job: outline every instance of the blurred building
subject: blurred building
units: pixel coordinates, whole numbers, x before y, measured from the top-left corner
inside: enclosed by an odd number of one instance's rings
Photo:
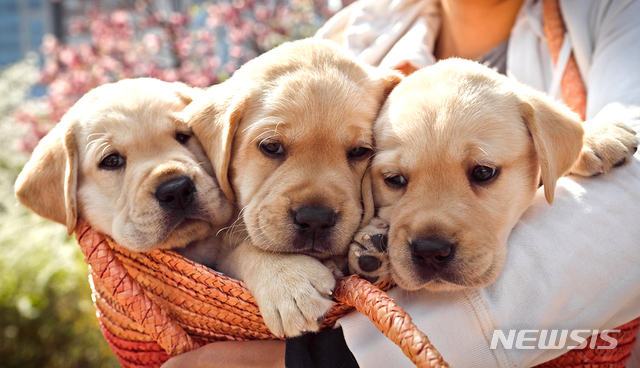
[[[38,51],[43,37],[46,33],[52,33],[59,37],[63,35],[61,23],[62,17],[62,6],[60,2],[53,2],[49,0],[0,0],[0,65],[10,64],[22,59],[28,51]]]
[[[94,1],[72,0],[0,0],[0,67],[16,62],[24,58],[25,54],[32,51],[38,52],[44,35],[49,33],[55,35],[60,41],[75,44],[89,41],[89,36],[84,34],[69,36],[67,30],[74,17],[84,16],[86,8],[95,7],[97,3],[105,9],[121,8],[129,4],[123,3],[119,0],[104,0]],[[188,0],[155,0],[154,5],[161,10],[184,10]]]

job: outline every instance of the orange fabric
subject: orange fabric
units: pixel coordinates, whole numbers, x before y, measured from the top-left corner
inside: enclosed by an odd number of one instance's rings
[[[595,348],[591,348],[593,337],[587,340],[587,348],[578,350],[576,349],[570,351],[555,359],[536,366],[536,368],[566,368],[570,367],[581,368],[624,368],[631,355],[632,349],[636,342],[636,336],[640,326],[640,318],[639,318],[614,329],[621,331],[618,333],[612,333],[608,336],[617,340],[617,346],[613,349],[596,349],[601,346],[605,347],[610,346],[610,343],[602,339],[598,335],[594,344]]]

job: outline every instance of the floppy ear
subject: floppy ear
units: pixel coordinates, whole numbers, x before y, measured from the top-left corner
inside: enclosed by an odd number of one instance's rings
[[[180,82],[173,82],[171,87],[174,87],[174,92],[177,96],[184,104],[185,106],[188,105],[196,99],[203,91],[198,88],[190,87]]]
[[[71,235],[75,229],[77,218],[76,188],[77,184],[77,156],[76,139],[71,125],[61,122],[55,127],[39,142],[32,155],[20,174],[15,184],[15,194],[21,203],[43,217],[67,226],[68,234]]]
[[[536,91],[526,91],[521,106],[521,114],[531,134],[541,171],[541,180],[544,187],[545,196],[549,205],[553,202],[555,186],[558,179],[570,170],[579,157],[583,144],[584,131],[579,116],[564,105],[556,102]]]
[[[374,216],[375,208],[373,196],[372,179],[370,169],[367,169],[363,177],[361,185],[361,197],[363,208],[363,214],[360,226],[361,228],[369,224]],[[382,108],[389,95],[392,91],[403,79],[402,75],[395,71],[390,69],[377,69],[382,86],[382,91],[378,113]]]
[[[244,96],[234,99],[229,102],[220,102],[224,97],[217,99],[215,95],[211,98],[206,97],[189,106],[187,115],[189,123],[203,146],[213,166],[220,187],[230,201],[235,201],[235,195],[229,179],[229,167],[231,156],[233,139],[238,126],[244,116],[248,103],[248,98]],[[217,93],[217,89],[211,87],[207,94]]]
[[[372,179],[370,169],[367,169],[363,177],[361,185],[361,198],[363,206],[363,214],[360,226],[361,227],[368,225],[374,216],[375,208],[373,196]],[[385,102],[392,91],[403,79],[402,74],[390,69],[377,69],[382,86],[382,95],[381,95],[378,115]]]
[[[381,106],[382,106],[390,94],[393,90],[404,78],[400,73],[394,70],[388,69],[383,70],[380,78],[382,82],[383,88],[381,102]]]
[[[230,201],[235,201],[235,195],[229,179],[229,167],[231,159],[232,149],[232,145],[236,131],[245,114],[248,104],[248,98],[243,97],[234,101],[228,111],[224,114],[222,134],[220,138],[220,147],[218,152],[218,156],[214,161],[214,169],[218,178],[220,187]]]
[[[359,227],[363,227],[369,224],[374,216],[375,209],[373,196],[372,179],[370,169],[367,169],[363,177],[361,187],[361,197],[363,209],[363,213],[361,222]]]

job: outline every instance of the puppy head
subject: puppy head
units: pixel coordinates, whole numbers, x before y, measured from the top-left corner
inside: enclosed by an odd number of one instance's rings
[[[374,196],[381,217],[390,223],[389,254],[394,279],[402,288],[411,289],[447,290],[488,285],[496,279],[503,267],[507,251],[506,244],[509,233],[521,215],[530,204],[541,179],[548,201],[552,200],[556,180],[568,170],[578,157],[581,149],[583,132],[579,119],[565,107],[474,62],[451,59],[414,73],[392,92],[375,125],[378,152],[372,162]]]
[[[240,207],[245,224],[254,244],[261,248],[278,252],[300,252],[320,257],[344,252],[362,217],[361,185],[373,147],[372,126],[382,103],[390,91],[402,79],[398,74],[369,67],[356,61],[330,42],[311,39],[285,44],[247,63],[225,84],[235,91],[220,122],[201,123],[201,119],[194,117],[194,129],[207,145],[208,138],[221,140],[220,135],[235,133],[230,155],[229,184]],[[209,153],[210,157],[221,156],[215,151]],[[206,126],[203,133],[199,125]],[[222,109],[209,107],[210,111]]]
[[[60,123],[41,141],[16,182],[16,194],[20,202],[42,216],[66,225],[70,234],[74,231],[77,216],[83,217],[94,228],[112,237],[121,245],[137,251],[183,246],[212,232],[217,226],[227,222],[231,214],[231,205],[221,193],[213,176],[213,170],[202,147],[189,128],[182,120],[181,113],[197,91],[178,83],[167,83],[151,79],[134,79],[98,87],[87,94],[65,115]]]

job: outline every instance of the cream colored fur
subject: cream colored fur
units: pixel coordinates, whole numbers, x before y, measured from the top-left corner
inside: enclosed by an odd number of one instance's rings
[[[605,172],[629,159],[638,145],[634,130],[616,122],[581,124],[580,119],[566,107],[531,89],[474,62],[451,58],[418,71],[407,78],[392,92],[383,108],[374,128],[378,152],[371,163],[374,197],[381,218],[390,224],[388,250],[391,272],[398,285],[406,289],[451,290],[470,287],[481,287],[492,283],[502,270],[507,252],[507,236],[522,214],[529,206],[538,187],[542,182],[548,203],[552,203],[557,179],[569,172],[590,176]],[[423,272],[412,257],[411,243],[418,238],[438,238],[454,243],[454,256],[442,270]],[[478,165],[497,169],[498,174],[486,183],[470,180],[470,173]],[[384,178],[402,175],[408,183],[403,187],[390,186]]]
[[[192,137],[184,144],[176,140],[177,134],[194,135],[181,117],[183,110],[199,92],[180,83],[168,83],[150,79],[132,79],[101,86],[89,92],[76,103],[50,133],[42,139],[18,178],[15,191],[20,202],[41,216],[66,225],[70,235],[75,229],[77,218],[81,217],[97,230],[112,237],[117,243],[134,251],[145,251],[161,248],[178,248],[211,235],[230,219],[232,206],[216,184],[213,170],[197,138]],[[182,176],[189,177],[196,185],[194,209],[183,218],[173,218],[163,211],[154,195],[157,186],[166,180]],[[106,170],[99,165],[105,157],[117,153],[126,159],[126,164],[118,170]]]
[[[223,272],[242,279],[254,295],[268,327],[278,336],[295,336],[306,331],[317,331],[319,321],[332,305],[331,296],[335,283],[332,272],[318,260],[337,254],[346,254],[350,240],[363,219],[361,188],[370,154],[356,159],[349,158],[350,152],[359,147],[373,150],[372,126],[384,99],[401,78],[398,74],[373,68],[357,61],[329,41],[309,39],[285,44],[247,63],[228,81],[209,90],[210,98],[200,98],[189,107],[189,122],[202,142],[218,173],[228,173],[228,177],[219,177],[221,187],[229,197],[237,201],[247,240],[233,249],[221,266]],[[297,233],[292,217],[298,207],[308,205],[331,207],[337,214],[335,226],[326,238],[304,239]],[[271,157],[261,150],[261,144],[282,145],[285,154],[279,157]],[[216,99],[220,95],[230,96],[225,100]]]

